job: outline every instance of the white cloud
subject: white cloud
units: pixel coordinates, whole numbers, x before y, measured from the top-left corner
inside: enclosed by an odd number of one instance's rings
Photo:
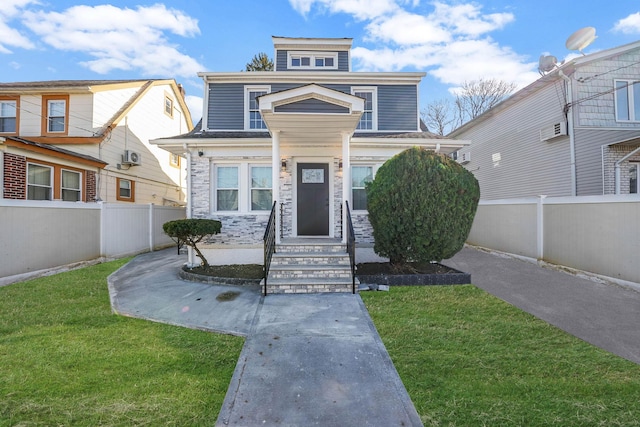
[[[3,0],[0,4],[0,53],[12,53],[9,47],[14,47],[26,49],[30,49],[34,48],[34,44],[24,35],[16,29],[11,27],[10,24],[14,19],[18,18],[24,8],[30,4],[37,4],[36,0]]]
[[[437,0],[428,5],[421,4],[418,0],[382,0],[371,2],[352,0],[289,0],[298,12],[306,15],[315,7],[330,13],[344,13],[352,15],[355,20],[366,20],[364,42],[371,42],[372,48],[357,46],[351,51],[355,67],[360,70],[379,71],[399,71],[405,69],[424,70],[443,83],[455,87],[467,81],[483,78],[494,78],[516,83],[521,88],[540,76],[536,71],[537,62],[527,62],[527,58],[512,51],[509,47],[501,46],[490,37],[489,33],[502,29],[516,20],[512,13],[484,13],[482,6],[474,2],[449,4]]]
[[[125,70],[140,69],[144,75],[167,76],[182,76],[191,77],[204,68],[194,59],[181,53],[176,45],[169,42],[168,33],[179,36],[190,37],[199,34],[198,21],[176,9],[168,9],[163,5],[157,4],[149,7],[139,6],[134,9],[116,7],[111,5],[89,6],[74,6],[62,12],[29,11],[24,13],[24,24],[42,38],[44,42],[57,49],[70,51],[85,52],[94,59],[80,63],[98,73],[105,74],[113,70]]]
[[[640,12],[636,12],[616,22],[613,28],[614,31],[619,32],[626,34],[640,34]]]

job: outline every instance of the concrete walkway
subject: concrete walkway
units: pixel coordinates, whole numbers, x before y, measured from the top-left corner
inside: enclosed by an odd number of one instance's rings
[[[422,426],[420,419],[359,296],[350,294],[276,295],[261,298],[259,289],[208,285],[182,281],[177,277],[177,270],[185,261],[185,256],[177,256],[174,249],[141,255],[111,275],[108,280],[112,306],[117,313],[186,327],[245,336],[246,340],[216,425],[221,426]]]

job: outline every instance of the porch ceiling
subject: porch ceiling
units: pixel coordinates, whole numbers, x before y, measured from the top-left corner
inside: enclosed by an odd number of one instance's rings
[[[349,114],[329,114],[307,113],[274,113],[270,111],[263,111],[262,114],[263,119],[272,133],[279,132],[280,144],[291,145],[297,144],[312,145],[340,145],[342,142],[342,133],[353,134],[361,116],[361,112],[353,112]]]

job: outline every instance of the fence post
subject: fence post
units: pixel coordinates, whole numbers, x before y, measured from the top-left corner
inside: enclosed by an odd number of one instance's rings
[[[149,227],[148,231],[149,235],[149,248],[150,252],[154,252],[154,204],[150,202],[149,207]]]
[[[107,258],[106,237],[107,233],[106,232],[106,203],[102,201],[99,202],[100,208],[100,228],[99,232],[100,246],[100,256],[106,258]]]
[[[544,202],[547,196],[545,195],[539,195],[537,202],[537,216],[536,214],[537,222],[537,260],[540,261],[544,259]]]

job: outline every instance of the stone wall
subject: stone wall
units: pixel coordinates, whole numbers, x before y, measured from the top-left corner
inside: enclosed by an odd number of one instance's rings
[[[603,152],[604,174],[604,194],[615,194],[615,163],[637,147],[618,145],[611,145],[613,146],[604,147]],[[640,152],[635,155],[620,165],[620,194],[629,194],[630,190],[630,173],[632,165],[630,161],[640,162]],[[634,163],[634,166],[640,167],[640,163]]]

